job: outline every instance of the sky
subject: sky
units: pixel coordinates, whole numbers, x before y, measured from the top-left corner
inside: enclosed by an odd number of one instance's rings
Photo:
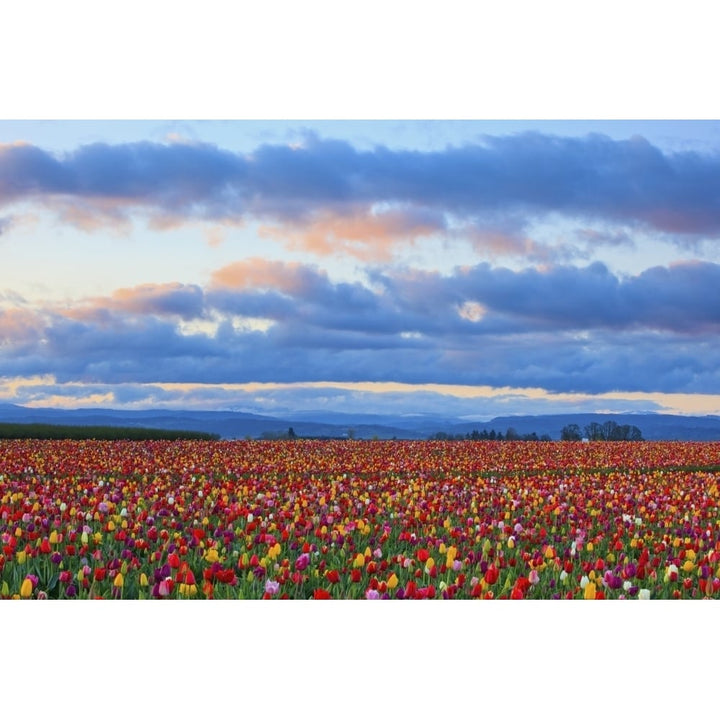
[[[355,412],[437,413],[485,419],[506,414],[597,411],[720,414],[720,204],[720,123],[712,120],[639,121],[531,120],[136,121],[0,120],[0,401],[30,406],[229,409],[274,413],[308,409]]]

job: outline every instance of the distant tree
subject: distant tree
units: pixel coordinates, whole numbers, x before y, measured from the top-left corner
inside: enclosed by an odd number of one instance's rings
[[[602,440],[608,441],[616,439],[619,433],[619,428],[617,424],[613,421],[606,421],[602,426]]]
[[[633,425],[630,429],[628,440],[633,441],[642,441],[643,439],[642,433],[640,429]]]
[[[566,441],[580,441],[582,437],[580,429],[578,425],[573,423],[566,426],[562,428],[561,435],[561,440]]]
[[[518,432],[513,427],[509,427],[506,432],[505,439],[509,441],[515,441],[520,439]]]
[[[585,427],[585,435],[589,440],[612,441],[637,441],[643,439],[641,431],[635,425],[619,425],[613,421],[608,421],[602,424],[596,422],[592,422]]]
[[[288,431],[287,436],[289,439],[295,439],[298,437],[297,436],[293,428],[294,427],[290,427]]]

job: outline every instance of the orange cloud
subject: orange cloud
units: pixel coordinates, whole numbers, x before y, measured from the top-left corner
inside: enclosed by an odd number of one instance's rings
[[[236,262],[219,269],[212,274],[211,282],[212,286],[236,289],[276,289],[289,294],[295,294],[304,288],[308,281],[308,274],[317,272],[297,262],[270,261],[265,259],[256,257]]]
[[[16,308],[10,308],[5,310],[0,309],[0,346],[7,343],[30,340],[37,338],[44,326],[44,322],[38,314],[26,309]]]
[[[406,242],[444,231],[444,223],[436,217],[399,210],[391,210],[379,213],[359,211],[349,214],[341,214],[328,211],[315,214],[312,219],[303,223],[288,223],[260,226],[259,233],[261,237],[282,241],[292,249],[299,249],[319,255],[348,254],[363,260],[381,261],[390,259],[394,247],[401,242]]]
[[[64,317],[80,321],[105,322],[112,318],[107,311],[118,311],[123,313],[138,314],[174,315],[184,317],[198,317],[202,314],[203,292],[198,286],[173,282],[158,284],[145,284],[129,288],[116,289],[109,297],[86,298],[78,305],[71,307],[52,308],[56,313]]]

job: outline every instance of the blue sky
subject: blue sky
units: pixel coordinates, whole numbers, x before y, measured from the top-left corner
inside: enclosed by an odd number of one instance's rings
[[[527,412],[647,410],[720,414],[720,294],[720,124],[714,121],[401,121],[8,121],[0,122],[0,327],[0,400],[30,405],[231,408],[279,412],[312,406],[332,410],[446,412],[475,417]]]

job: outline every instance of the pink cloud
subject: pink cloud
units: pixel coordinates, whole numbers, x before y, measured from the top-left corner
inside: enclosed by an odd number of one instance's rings
[[[4,310],[0,309],[0,346],[7,343],[23,342],[35,340],[39,338],[44,328],[45,324],[41,317],[38,313],[28,310],[20,308],[9,308]]]
[[[58,314],[74,320],[104,323],[111,319],[109,313],[116,312],[137,315],[180,316],[186,319],[200,317],[203,313],[203,290],[198,286],[175,283],[147,284],[115,290],[109,297],[87,298],[78,305],[53,310]]]
[[[288,294],[298,294],[318,275],[318,271],[300,263],[294,262],[272,261],[257,257],[236,262],[219,269],[212,274],[211,284],[216,287],[235,289],[275,289]]]
[[[290,248],[303,250],[317,255],[348,254],[363,260],[388,260],[396,244],[410,241],[445,231],[445,222],[441,215],[411,210],[391,210],[375,213],[365,209],[357,209],[349,213],[341,213],[330,211],[317,212],[308,220],[261,226],[259,233],[263,237],[284,241]]]

